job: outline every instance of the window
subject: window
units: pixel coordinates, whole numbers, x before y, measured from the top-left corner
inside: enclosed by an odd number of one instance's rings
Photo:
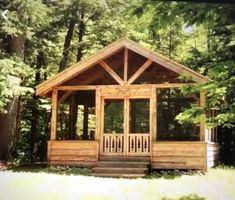
[[[130,102],[130,122],[129,120],[130,133],[149,133],[149,99],[131,99]]]
[[[179,124],[175,118],[177,115],[192,105],[197,103],[198,99],[196,95],[192,96],[183,96],[179,89],[158,89],[157,92],[157,140],[167,141],[190,141],[199,140],[200,136],[199,134],[200,130],[200,126],[192,124]]]
[[[96,125],[95,116],[95,91],[91,90],[87,91],[75,91],[70,94],[63,102],[58,105],[57,120],[57,140],[95,140],[95,129]],[[60,91],[59,96],[61,97],[66,94],[66,91]]]
[[[104,111],[104,133],[124,133],[123,125],[124,123],[124,100],[116,99],[107,99],[105,100]]]

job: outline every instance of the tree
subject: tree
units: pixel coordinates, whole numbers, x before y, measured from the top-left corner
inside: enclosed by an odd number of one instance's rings
[[[1,108],[2,113],[1,114],[0,124],[4,127],[2,133],[2,142],[5,146],[4,151],[0,151],[2,152],[1,158],[4,154],[5,159],[11,157],[14,152],[15,154],[15,147],[20,124],[19,125],[20,120],[19,117],[20,105],[19,96],[21,95],[27,90],[33,92],[27,88],[26,77],[29,77],[31,74],[29,68],[30,68],[25,61],[26,59],[25,55],[25,51],[26,41],[34,34],[33,30],[38,28],[45,21],[44,16],[41,11],[46,9],[44,5],[39,1],[34,2],[30,3],[26,1],[19,1],[9,1],[5,3],[9,11],[8,16],[9,20],[1,20],[1,29],[0,31],[3,36],[3,40],[1,41],[1,45],[4,51],[1,54],[1,62],[6,65],[0,66],[2,67],[7,66],[8,70],[7,70],[2,68],[1,72],[5,70],[4,77],[9,77],[6,79],[2,79],[3,88],[7,88],[9,89],[2,92],[4,95],[1,101],[4,102]],[[9,87],[9,83],[13,80],[14,84]]]

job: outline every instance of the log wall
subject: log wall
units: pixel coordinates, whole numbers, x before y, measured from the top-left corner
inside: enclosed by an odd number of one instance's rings
[[[90,167],[95,166],[98,159],[98,141],[48,141],[48,163],[51,165],[66,165],[73,166],[86,167]]]
[[[153,141],[152,146],[151,165],[152,169],[198,169],[206,171],[209,168],[214,166],[218,163],[219,157],[219,144],[215,143],[197,142],[159,142]],[[83,167],[91,167],[96,166],[98,159],[98,155],[99,149],[98,141],[48,141],[48,163],[51,165],[65,165]]]
[[[152,168],[155,169],[195,169],[206,170],[207,166],[206,165],[206,143],[204,142],[153,142],[152,145]]]

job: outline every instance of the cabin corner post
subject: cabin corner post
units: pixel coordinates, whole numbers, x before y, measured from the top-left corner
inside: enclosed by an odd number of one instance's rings
[[[157,112],[156,114],[157,110],[156,108],[157,104],[157,100],[156,89],[157,88],[153,87],[151,89],[150,109],[150,123],[151,139],[152,141],[156,141],[157,137]]]
[[[208,144],[206,143],[204,143],[204,164],[203,171],[206,172],[208,171]]]
[[[57,114],[58,98],[58,91],[57,89],[53,89],[52,94],[52,104],[51,119],[51,134],[50,139],[52,140],[56,140],[56,135],[57,119]]]
[[[153,160],[153,146],[155,142],[157,139],[157,108],[156,110],[157,102],[156,87],[152,87],[151,89],[150,106],[150,169],[152,172]]]
[[[202,117],[200,123],[200,141],[206,141],[205,130],[205,121],[204,117]],[[202,92],[201,90],[200,95],[200,106],[203,110],[205,108],[206,96],[205,92]]]
[[[102,89],[98,88],[96,90],[96,101],[95,99],[96,103],[95,113],[96,115],[96,129],[95,136],[95,140],[98,140],[99,141],[101,136],[100,135],[101,131],[100,127],[101,127],[100,123],[101,123],[100,117],[101,119],[101,90]]]

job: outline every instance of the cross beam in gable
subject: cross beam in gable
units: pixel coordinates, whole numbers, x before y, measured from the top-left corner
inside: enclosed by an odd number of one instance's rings
[[[153,61],[149,59],[136,71],[136,74],[135,72],[127,82],[128,85],[132,84],[147,68],[151,65]]]
[[[119,76],[107,63],[102,60],[99,62],[102,67],[117,81],[120,85],[124,85],[124,82]]]

